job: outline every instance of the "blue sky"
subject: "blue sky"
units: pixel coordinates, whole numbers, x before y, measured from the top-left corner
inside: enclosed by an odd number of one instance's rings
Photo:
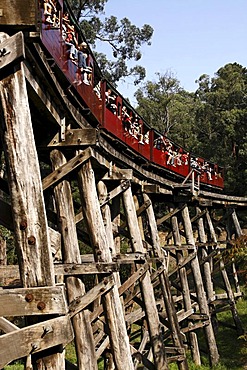
[[[170,70],[178,79],[182,87],[189,91],[195,91],[197,87],[195,80],[205,73],[212,77],[219,68],[230,62],[237,62],[243,66],[247,66],[247,0],[123,0],[108,0],[105,16],[115,15],[119,18],[127,17],[136,25],[140,27],[144,24],[150,24],[154,29],[154,33],[151,46],[142,47],[143,56],[139,63],[146,68],[147,76],[146,80],[155,81],[155,72],[165,73]],[[133,104],[136,104],[133,94],[136,89],[131,80],[127,80],[119,85],[119,90],[124,96],[128,96]]]

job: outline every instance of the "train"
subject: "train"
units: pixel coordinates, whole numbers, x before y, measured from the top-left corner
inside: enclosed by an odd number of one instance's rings
[[[11,14],[13,6],[9,6],[8,0],[3,0],[3,9],[5,13],[0,18],[0,31],[4,24],[15,29],[34,30],[39,33],[39,41],[46,53],[53,61],[71,86],[83,105],[90,113],[88,119],[92,126],[97,127],[102,135],[112,138],[112,142],[116,141],[131,152],[134,159],[142,159],[143,163],[158,172],[164,172],[166,177],[178,183],[183,183],[197,179],[197,183],[202,187],[220,190],[224,189],[224,173],[223,168],[200,157],[194,156],[172,140],[165,134],[160,132],[153,128],[140,116],[136,110],[103,75],[98,65],[97,61],[84,36],[66,0],[26,0],[27,4],[24,8],[21,0],[14,0],[15,5],[15,12]]]

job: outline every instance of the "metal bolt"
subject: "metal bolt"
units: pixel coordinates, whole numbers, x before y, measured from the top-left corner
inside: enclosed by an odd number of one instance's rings
[[[36,239],[33,235],[29,237],[28,238],[28,244],[31,245],[35,245],[36,241]]]
[[[27,294],[26,294],[25,298],[26,302],[30,302],[29,303],[33,301],[33,295],[29,293]]]
[[[49,333],[53,332],[53,330],[52,326],[47,326],[43,328],[44,330],[44,335],[48,334]]]
[[[22,220],[20,223],[20,230],[25,230],[27,227],[27,221],[26,220]]]
[[[38,310],[42,310],[41,311],[45,309],[46,305],[45,303],[41,301],[42,302],[38,302],[37,306]]]
[[[32,351],[34,351],[38,349],[39,347],[40,346],[36,343],[32,343],[34,344],[31,344],[32,348]]]

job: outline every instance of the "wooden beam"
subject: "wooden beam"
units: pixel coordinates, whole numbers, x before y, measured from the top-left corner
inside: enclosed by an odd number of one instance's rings
[[[4,368],[8,364],[13,361],[44,350],[62,344],[68,344],[73,338],[73,330],[69,316],[62,316],[30,326],[0,336],[0,368]]]
[[[37,77],[29,70],[28,66],[24,64],[24,67],[25,77],[28,83],[32,89],[37,95],[43,104],[49,112],[59,126],[61,126],[61,115],[57,108],[55,104],[52,100],[46,89],[42,85]]]
[[[128,180],[126,180],[118,186],[107,194],[106,196],[99,198],[100,207],[102,207],[108,203],[111,200],[120,194],[124,191],[130,186],[130,181]],[[83,214],[84,213],[80,212],[75,216],[75,222],[78,223],[83,220]]]
[[[65,132],[65,136],[63,141],[61,141],[60,134],[61,133],[57,133],[47,146],[50,147],[64,147],[90,145],[96,145],[97,139],[97,130],[93,128],[87,128],[81,129],[72,129],[68,130]]]
[[[89,291],[83,296],[79,297],[75,300],[69,305],[69,309],[70,313],[69,316],[72,317],[82,310],[95,300],[97,298],[111,290],[115,283],[114,279],[110,275],[110,277],[104,279],[96,286]]]
[[[108,173],[103,176],[102,179],[103,181],[108,180],[132,180],[133,176],[133,170],[129,169],[118,169],[112,168],[112,169],[108,171]]]
[[[98,274],[112,274],[110,273],[119,271],[119,264],[115,262],[110,263],[104,262],[86,262],[88,263],[78,264],[73,263],[61,264],[55,264],[55,274],[58,275],[73,276],[77,275]]]
[[[52,314],[66,314],[68,311],[67,301],[64,286],[53,286],[49,287],[23,288],[8,289],[4,289],[0,290],[0,316],[20,316]]]
[[[55,170],[50,174],[42,180],[43,190],[47,190],[46,189],[62,180],[64,177],[74,170],[83,163],[91,157],[91,153],[90,149],[86,149],[85,151],[82,151],[77,155],[59,168]]]
[[[8,38],[4,41],[1,44],[1,50],[3,51],[3,55],[1,55],[0,62],[0,68],[1,70],[5,67],[9,65],[14,62],[16,63],[21,60],[25,58],[24,39],[23,34],[22,32],[18,32],[18,33]]]
[[[182,210],[184,209],[186,205],[183,205],[173,210],[166,215],[156,221],[157,225],[159,225],[166,221]]]

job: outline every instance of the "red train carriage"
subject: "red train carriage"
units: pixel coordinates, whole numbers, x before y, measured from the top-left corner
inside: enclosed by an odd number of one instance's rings
[[[89,119],[92,124],[107,132],[135,153],[137,157],[164,170],[181,181],[187,178],[190,179],[192,171],[203,185],[220,189],[224,187],[223,178],[223,170],[218,165],[206,162],[203,158],[197,158],[189,154],[181,147],[148,125],[114,87],[104,80],[93,54],[87,44],[75,19],[66,2],[62,0],[28,0],[28,11],[21,6],[21,0],[16,0],[15,13],[11,15],[11,8],[8,0],[2,0],[3,15],[0,19],[0,29],[6,32],[20,30],[40,31],[40,38],[42,43],[49,55],[54,61],[80,100],[85,109],[90,112]]]

